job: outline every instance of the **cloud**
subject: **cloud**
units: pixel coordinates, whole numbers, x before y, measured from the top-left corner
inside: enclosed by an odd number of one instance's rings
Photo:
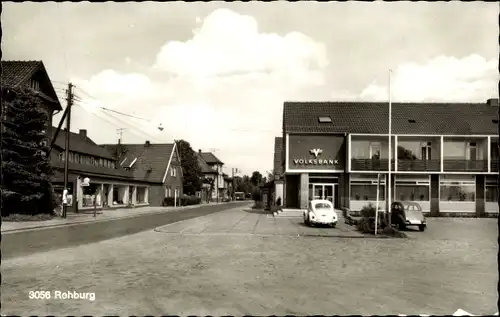
[[[487,60],[481,56],[475,54],[459,59],[455,57],[438,56],[421,65],[413,63],[401,64],[393,71],[391,82],[391,94],[394,101],[413,101],[417,102],[428,101],[482,102],[498,95],[498,60]],[[369,85],[359,94],[358,98],[364,100],[388,100],[388,84],[373,83]]]
[[[313,73],[324,68],[329,64],[326,54],[326,49],[324,45],[315,41],[306,35],[296,32],[291,32],[283,36],[273,33],[265,33],[259,32],[257,22],[253,17],[236,13],[227,9],[218,9],[204,19],[202,25],[194,31],[193,38],[185,42],[170,41],[162,47],[156,58],[156,68],[176,75],[185,76],[202,77],[261,72],[269,74],[282,75],[286,78],[296,81],[312,72],[313,77],[318,75]]]
[[[114,70],[107,69],[109,70],[104,70],[86,80],[77,78],[72,80],[77,86],[81,86],[87,92],[93,95],[104,96],[121,99],[126,98],[131,98],[142,97],[152,92],[152,82],[146,75],[135,73],[123,74]],[[129,59],[127,56],[126,60]]]

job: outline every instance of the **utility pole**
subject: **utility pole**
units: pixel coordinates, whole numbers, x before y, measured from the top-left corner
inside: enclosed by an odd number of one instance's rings
[[[388,224],[390,228],[392,223],[391,216],[392,194],[391,190],[392,188],[392,173],[391,175],[392,167],[392,109],[392,96],[391,87],[392,83],[391,79],[392,69],[390,69],[389,71],[388,100],[388,117],[388,147],[389,145],[388,156],[389,160],[388,165],[388,178],[386,182],[386,189],[388,197],[387,202],[388,220]]]
[[[239,173],[237,168],[232,168],[232,185],[233,183],[232,190],[232,198],[234,202],[235,198],[235,193],[236,185],[235,174]]]
[[[62,217],[65,218],[67,217],[67,207],[68,203],[67,198],[69,192],[68,187],[68,174],[69,158],[70,138],[71,116],[71,107],[73,103],[73,94],[72,90],[74,86],[69,82],[67,93],[67,109],[66,128],[65,151],[64,179],[63,205]],[[75,190],[73,183],[72,190],[72,195]],[[71,202],[73,203],[73,198]]]

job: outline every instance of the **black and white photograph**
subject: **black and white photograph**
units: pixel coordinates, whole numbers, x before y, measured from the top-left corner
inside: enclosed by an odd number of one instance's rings
[[[1,2],[1,315],[176,316],[445,315],[464,316],[499,315],[499,258],[499,4],[494,2],[275,1],[271,2]]]

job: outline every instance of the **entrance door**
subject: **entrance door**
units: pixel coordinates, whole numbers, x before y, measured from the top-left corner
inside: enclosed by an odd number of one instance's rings
[[[335,184],[313,184],[313,199],[322,199],[331,201],[333,205],[334,204],[334,200],[335,194],[334,196],[335,191],[334,188]]]
[[[324,193],[323,189],[323,185],[315,184],[313,186],[313,198],[314,200],[323,199]]]

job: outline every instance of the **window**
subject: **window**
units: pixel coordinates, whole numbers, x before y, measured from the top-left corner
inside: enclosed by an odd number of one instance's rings
[[[430,184],[419,184],[416,182],[412,183],[408,182],[402,182],[396,181],[395,188],[395,199],[402,201],[430,201]]]
[[[372,175],[352,174],[350,185],[350,194],[351,200],[371,201],[377,201],[377,186],[378,182],[377,179],[377,175]],[[380,179],[379,192],[379,200],[385,200],[385,178],[381,177]]]
[[[39,90],[39,82],[36,80],[31,80],[30,83],[30,87],[35,90]]]
[[[431,160],[431,149],[432,143],[430,142],[423,142],[421,146],[421,154],[422,160]]]
[[[62,151],[61,153],[59,153],[58,157],[59,155],[59,160],[64,161],[64,157],[65,159],[64,154]]]
[[[172,167],[171,170],[171,175],[172,177],[176,177],[176,167]]]
[[[381,146],[380,142],[371,142],[370,145],[370,158],[375,160],[380,159],[381,150]]]
[[[331,117],[327,116],[322,116],[324,117],[318,117],[318,121],[321,123],[331,123],[332,121]]]
[[[476,185],[475,184],[475,176],[469,176],[441,175],[440,186],[440,201],[447,202],[474,202],[475,200]]]
[[[166,186],[165,193],[165,197],[171,197],[171,190],[170,186]]]
[[[74,162],[74,154],[73,153],[69,153],[69,162]]]
[[[493,202],[497,203],[498,201],[498,176],[491,177],[487,176],[485,180],[485,201],[488,202]]]
[[[90,164],[93,165],[95,164],[95,160],[94,157],[90,157]]]
[[[76,163],[80,163],[80,155],[79,154],[75,154],[75,161]]]
[[[469,160],[477,160],[477,149],[476,142],[468,142],[466,148],[466,159]]]

